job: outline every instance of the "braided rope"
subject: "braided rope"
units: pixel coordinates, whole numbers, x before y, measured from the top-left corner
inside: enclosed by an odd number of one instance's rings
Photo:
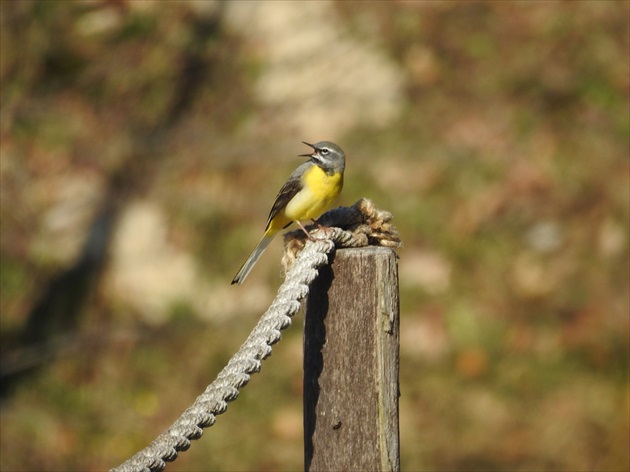
[[[281,339],[281,331],[291,325],[291,318],[300,310],[300,301],[307,296],[310,283],[318,276],[318,268],[328,262],[328,254],[333,251],[336,245],[342,247],[355,247],[364,246],[371,241],[379,241],[382,246],[385,240],[396,246],[400,244],[396,230],[389,223],[391,213],[377,211],[369,200],[362,199],[352,207],[344,207],[333,210],[322,216],[319,221],[324,224],[345,222],[337,226],[352,228],[348,232],[338,227],[322,228],[311,233],[315,241],[301,238],[295,233],[293,238],[285,236],[288,258],[283,259],[286,267],[291,266],[270,307],[263,315],[246,340],[217,377],[183,414],[173,424],[146,447],[121,465],[110,470],[115,472],[162,471],[166,466],[166,462],[176,460],[179,451],[186,451],[194,439],[201,437],[204,428],[212,426],[216,420],[216,416],[226,411],[227,403],[236,399],[240,389],[249,382],[251,375],[261,370],[261,361],[271,354],[271,346]],[[383,225],[388,225],[389,237],[383,237]],[[375,219],[380,219],[382,223],[374,223]],[[365,228],[372,227],[372,233]]]

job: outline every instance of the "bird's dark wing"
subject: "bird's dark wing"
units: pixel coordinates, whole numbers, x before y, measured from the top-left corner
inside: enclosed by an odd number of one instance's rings
[[[283,210],[295,195],[303,188],[302,177],[308,168],[310,168],[313,164],[309,161],[299,166],[290,176],[280,190],[275,200],[269,215],[266,226],[267,230],[271,222],[278,214],[282,210]]]

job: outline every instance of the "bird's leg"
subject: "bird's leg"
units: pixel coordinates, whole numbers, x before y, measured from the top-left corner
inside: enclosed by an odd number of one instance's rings
[[[302,224],[300,221],[295,221],[302,230],[310,241],[315,241],[315,240],[306,229]]]

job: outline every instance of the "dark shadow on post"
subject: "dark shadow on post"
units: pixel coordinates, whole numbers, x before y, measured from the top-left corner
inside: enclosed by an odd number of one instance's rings
[[[304,322],[304,358],[303,362],[304,376],[304,442],[305,470],[309,469],[314,450],[313,445],[313,436],[316,424],[316,407],[318,402],[320,389],[319,378],[323,368],[323,360],[322,351],[326,338],[325,318],[327,314],[329,305],[328,292],[331,286],[334,276],[331,266],[334,259],[334,252],[330,257],[330,263],[322,267],[318,276],[312,284],[307,298]]]

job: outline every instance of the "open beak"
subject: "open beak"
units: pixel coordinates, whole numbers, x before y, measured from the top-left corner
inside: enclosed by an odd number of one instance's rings
[[[298,156],[302,157],[311,157],[315,154],[317,150],[314,145],[306,142],[302,141],[303,144],[307,144],[306,145],[311,147],[314,151],[313,153],[307,154],[302,154]]]

